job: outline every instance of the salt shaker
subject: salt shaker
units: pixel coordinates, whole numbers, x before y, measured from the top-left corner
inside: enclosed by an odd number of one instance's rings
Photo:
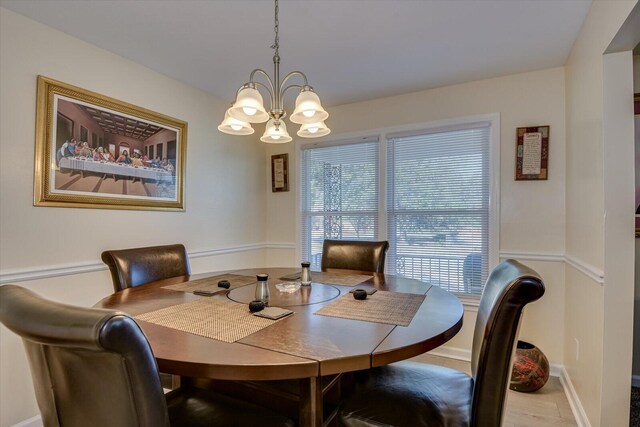
[[[302,268],[301,273],[301,283],[303,286],[307,286],[311,285],[310,263],[310,262],[306,261],[301,263]]]
[[[268,305],[270,294],[268,282],[268,274],[257,274],[256,278],[258,282],[256,286],[255,295],[255,300],[259,300]]]

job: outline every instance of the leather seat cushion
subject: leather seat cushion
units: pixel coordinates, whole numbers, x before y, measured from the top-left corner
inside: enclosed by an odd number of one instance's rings
[[[401,362],[356,374],[354,392],[342,404],[339,414],[339,425],[354,427],[374,426],[449,427],[460,427],[469,426],[471,411],[473,380],[465,373],[444,367],[412,362]]]
[[[219,394],[204,390],[193,388],[184,389],[180,388],[166,394],[170,423],[172,427],[182,427],[227,426],[231,427],[252,426],[276,427],[277,426],[294,427],[293,422],[287,418],[267,409]]]

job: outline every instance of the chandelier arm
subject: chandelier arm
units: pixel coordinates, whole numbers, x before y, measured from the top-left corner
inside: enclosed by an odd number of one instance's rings
[[[272,96],[272,101],[275,94],[276,94],[274,85],[272,80],[268,74],[264,70],[260,69],[255,69],[251,72],[250,77],[250,84],[258,84],[260,83],[254,80],[255,76],[255,74],[260,74],[265,77],[265,78],[269,84],[270,90],[269,89],[271,98]]]
[[[281,98],[282,100],[286,91],[292,88],[304,89],[304,86],[296,84],[293,84],[286,87],[281,90]]]
[[[280,88],[284,86],[287,81],[287,80],[296,75],[297,75],[301,76],[304,82],[304,86],[307,87],[309,86],[308,83],[306,75],[303,72],[299,71],[292,71],[285,76],[281,83]],[[284,91],[280,92],[283,93]]]

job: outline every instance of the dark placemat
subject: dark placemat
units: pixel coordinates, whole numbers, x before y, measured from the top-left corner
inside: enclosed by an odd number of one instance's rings
[[[237,303],[224,299],[218,299],[205,297],[198,300],[161,309],[135,316],[135,319],[197,335],[229,343],[235,342],[267,327],[283,319],[273,320],[255,316],[250,312],[247,305]]]
[[[347,293],[314,313],[314,314],[349,319],[404,326],[408,326],[411,322],[415,314],[420,307],[425,298],[425,295],[392,292],[386,291],[379,291],[363,300],[354,300],[352,293]]]
[[[196,280],[165,286],[163,288],[177,291],[192,292],[195,290],[218,291],[223,291],[226,289],[218,287],[218,282],[221,280],[229,280],[232,289],[257,282],[255,276],[245,276],[233,274],[225,274]]]

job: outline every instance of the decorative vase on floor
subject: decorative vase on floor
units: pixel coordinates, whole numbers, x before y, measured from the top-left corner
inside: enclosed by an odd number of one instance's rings
[[[522,392],[532,392],[537,390],[544,386],[548,380],[549,376],[549,363],[546,357],[542,351],[534,345],[524,341],[519,340],[517,344],[510,384],[510,389]]]

